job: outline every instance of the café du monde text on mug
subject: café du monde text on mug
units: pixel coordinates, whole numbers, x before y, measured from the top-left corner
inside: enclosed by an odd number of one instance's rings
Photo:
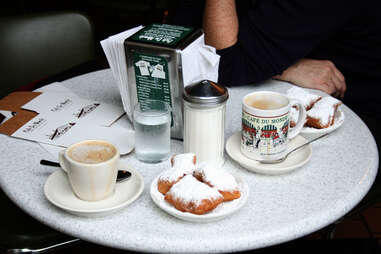
[[[284,156],[287,151],[288,141],[298,135],[304,124],[306,116],[306,112],[301,103],[295,100],[291,100],[285,95],[280,93],[267,91],[261,91],[248,94],[243,98],[242,105],[242,119],[241,142],[241,152],[248,158],[256,160],[276,160]],[[299,117],[295,127],[290,130],[290,110],[293,105],[299,108]]]

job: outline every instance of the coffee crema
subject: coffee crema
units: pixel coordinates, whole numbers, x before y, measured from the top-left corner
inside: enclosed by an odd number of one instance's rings
[[[248,106],[259,109],[265,110],[269,110],[278,109],[284,107],[285,105],[279,102],[272,100],[265,99],[261,98],[251,98],[246,101],[246,102]]]
[[[115,148],[111,145],[107,143],[98,141],[89,141],[82,143],[78,144],[71,148],[68,152],[68,156],[75,161],[82,163],[93,164],[104,162],[112,158],[117,152]]]

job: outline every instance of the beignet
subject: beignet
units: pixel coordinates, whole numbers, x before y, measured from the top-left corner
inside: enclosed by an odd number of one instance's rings
[[[223,202],[224,198],[216,189],[212,188],[206,184],[199,181],[191,175],[186,175],[180,180],[172,186],[166,194],[164,198],[167,202],[171,204],[178,210],[184,212],[188,212],[199,215],[204,214],[212,210],[216,207]]]
[[[210,165],[203,165],[202,167],[195,169],[193,174],[198,180],[203,182],[207,184],[211,187],[216,188],[223,196],[225,201],[230,201],[238,198],[242,195],[239,190],[238,185],[234,177],[224,169],[218,168],[218,169]]]
[[[332,97],[327,96],[318,101],[307,113],[306,126],[315,128],[320,129],[326,128],[334,124],[335,115],[336,115],[338,107],[342,104],[342,102]]]
[[[196,156],[191,153],[182,154],[176,155],[171,158],[171,168],[163,172],[160,176],[158,180],[158,191],[165,195],[171,187],[183,177],[188,174],[192,174],[195,168],[196,160]]]
[[[192,153],[185,153],[183,154],[179,154],[172,156],[171,161],[171,166],[175,168],[183,169],[194,168],[196,164],[196,155]]]
[[[294,86],[293,87],[287,90],[287,94],[288,98],[293,99],[299,100],[302,104],[306,110],[308,110],[312,108],[314,104],[322,98],[321,96],[311,93],[301,88]]]

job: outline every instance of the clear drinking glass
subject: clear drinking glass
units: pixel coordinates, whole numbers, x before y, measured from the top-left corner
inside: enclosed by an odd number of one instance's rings
[[[135,153],[138,159],[138,160],[151,163],[159,162],[168,158],[170,153],[170,135],[171,113],[171,109],[168,103],[157,100],[146,100],[136,104],[134,108],[133,117],[133,122],[135,130]]]

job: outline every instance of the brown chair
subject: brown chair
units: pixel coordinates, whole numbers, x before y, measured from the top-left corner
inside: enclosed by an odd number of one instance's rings
[[[0,18],[0,50],[1,54],[0,61],[0,85],[1,89],[0,98],[12,91],[21,87],[28,87],[33,88],[33,84],[65,72],[95,59],[95,47],[92,24],[85,15],[73,12],[54,12],[11,17]],[[43,253],[79,240],[59,232],[35,220],[20,209],[0,190],[1,217],[0,222],[0,253]]]

